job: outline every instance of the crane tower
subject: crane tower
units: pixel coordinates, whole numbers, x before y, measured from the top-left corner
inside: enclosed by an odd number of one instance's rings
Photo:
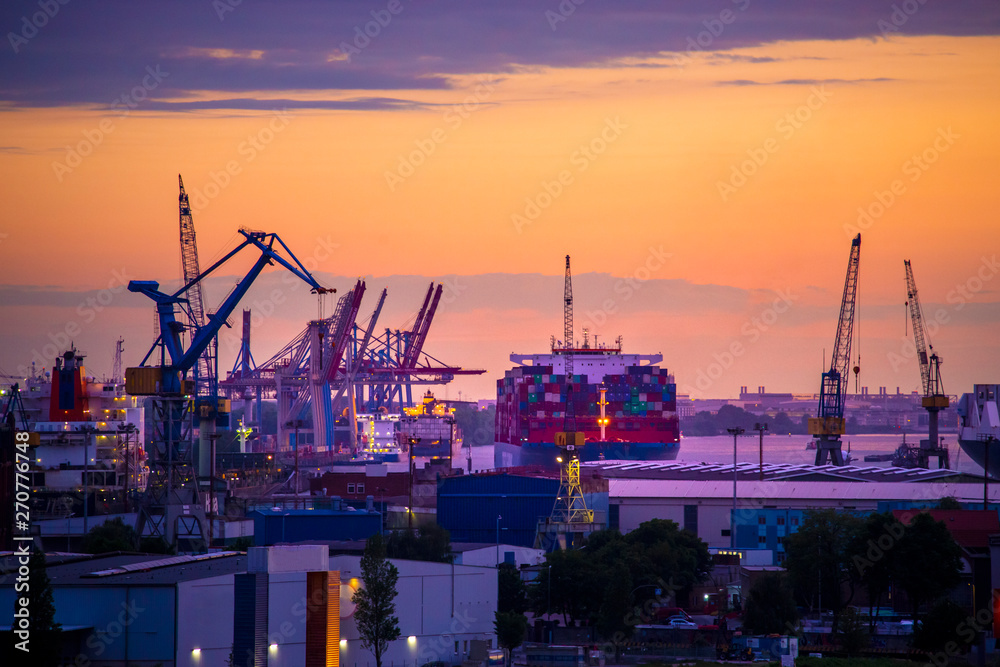
[[[838,466],[844,465],[840,436],[845,433],[845,403],[850,367],[850,358],[855,320],[855,312],[859,271],[860,245],[861,239],[859,233],[852,241],[851,249],[830,368],[822,374],[818,416],[809,420],[809,433],[816,436],[816,465],[824,465],[828,462]],[[855,365],[855,373],[861,370]]]
[[[944,391],[940,371],[940,359],[934,350],[933,345],[928,342],[923,323],[923,318],[910,260],[904,260],[905,278],[907,289],[907,302],[913,325],[913,334],[921,375],[923,395],[922,406],[928,411],[929,421],[929,436],[927,440],[922,440],[917,455],[917,466],[927,469],[930,456],[937,456],[939,467],[948,467],[948,451],[940,443],[938,424],[939,412],[949,406],[949,400]]]

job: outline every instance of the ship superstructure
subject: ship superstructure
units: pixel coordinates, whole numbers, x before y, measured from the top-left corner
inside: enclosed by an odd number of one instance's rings
[[[131,499],[146,487],[147,475],[144,435],[145,425],[143,408],[138,398],[125,394],[123,379],[101,381],[87,375],[83,362],[84,357],[74,347],[58,358],[50,371],[33,375],[25,380],[22,393],[30,430],[38,433],[40,441],[31,470],[35,509],[42,516],[59,516],[82,513],[81,498],[89,498],[90,510],[102,513],[128,511]]]
[[[960,418],[959,443],[964,452],[994,478],[1000,478],[1000,384],[976,384],[972,393],[963,394],[958,404],[958,413]]]

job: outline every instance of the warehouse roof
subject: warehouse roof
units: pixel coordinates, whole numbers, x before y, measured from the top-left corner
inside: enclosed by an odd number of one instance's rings
[[[47,572],[52,584],[89,586],[101,585],[172,585],[182,581],[187,581],[247,571],[247,556],[238,552],[220,552],[191,556],[167,556],[160,554],[117,553],[88,556],[47,565]],[[4,559],[4,568],[9,568],[9,557]]]
[[[765,504],[771,504],[768,500],[852,500],[876,502],[881,501],[935,501],[950,495],[960,502],[982,501],[983,484],[959,484],[951,483],[917,484],[901,482],[886,482],[878,483],[847,481],[821,482],[794,480],[766,480],[762,481],[740,481],[737,486],[738,498],[758,500]],[[704,498],[731,499],[733,495],[733,482],[731,476],[729,480],[624,479],[610,479],[609,498],[655,499],[676,498]],[[994,486],[989,489],[991,501],[1000,501],[1000,490]]]
[[[833,465],[789,464],[764,464],[762,468],[758,463],[741,462],[735,467],[738,480],[759,480],[762,473],[764,480],[881,482],[942,482],[966,484],[981,483],[981,477],[947,469],[912,469],[888,466],[858,465],[837,466]],[[708,481],[713,480],[733,480],[734,464],[681,461],[657,461],[611,460],[583,462],[581,469],[595,472],[608,479],[659,479]]]

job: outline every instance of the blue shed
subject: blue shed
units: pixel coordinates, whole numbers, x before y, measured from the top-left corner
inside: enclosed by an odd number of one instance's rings
[[[486,474],[457,476],[442,479],[438,487],[437,508],[438,523],[449,531],[452,542],[492,543],[498,540],[498,525],[500,543],[528,547],[534,546],[538,520],[547,517],[551,514],[560,483],[558,479],[518,476],[506,474]]]

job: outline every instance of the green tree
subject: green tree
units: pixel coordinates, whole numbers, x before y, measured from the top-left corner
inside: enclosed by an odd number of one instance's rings
[[[960,581],[962,568],[961,549],[955,542],[944,523],[934,520],[930,513],[920,512],[910,522],[895,548],[899,564],[896,568],[895,582],[906,592],[913,611],[914,619],[918,619],[919,609],[924,603],[935,601],[957,586]]]
[[[968,652],[969,647],[976,637],[975,632],[969,630],[969,616],[962,608],[950,600],[945,599],[940,601],[930,609],[921,623],[914,627],[914,647],[930,652],[944,651],[948,645],[952,644],[951,655]]]
[[[363,647],[373,653],[377,667],[382,667],[382,657],[390,642],[396,640],[400,635],[399,622],[396,613],[395,599],[397,594],[398,569],[385,558],[385,545],[381,534],[376,534],[369,538],[360,564],[363,586],[354,593],[352,601],[355,605],[355,620]]]
[[[806,511],[801,525],[797,531],[786,538],[785,545],[787,555],[784,565],[791,576],[791,583],[795,595],[804,605],[817,608],[824,607],[833,611],[835,623],[845,603],[842,593],[843,586],[848,583],[852,589],[858,579],[848,547],[861,526],[861,520],[851,514],[832,509]]]
[[[83,552],[91,554],[98,554],[122,551],[135,551],[138,541],[137,534],[132,526],[125,524],[121,517],[117,517],[111,520],[95,526],[88,533],[83,542]]]
[[[524,614],[528,608],[528,603],[526,587],[516,567],[508,563],[501,563],[498,570],[498,612],[513,612]]]
[[[852,607],[847,607],[840,616],[836,628],[836,640],[849,657],[856,655],[868,646],[870,637],[864,618]]]
[[[630,636],[632,631],[632,610],[630,606],[630,593],[632,589],[632,580],[629,570],[624,561],[618,561],[609,572],[609,580],[606,584],[597,616],[596,627],[605,639],[613,640],[620,638],[624,639]],[[616,660],[620,655],[620,641],[613,641]]]
[[[755,634],[771,634],[776,633],[787,634],[797,625],[797,613],[792,592],[785,582],[786,575],[779,573],[763,574],[755,581],[747,596],[743,627]]]
[[[29,569],[27,598],[30,617],[30,635],[29,644],[31,665],[39,667],[55,667],[60,664],[62,649],[62,633],[61,624],[55,622],[56,611],[51,583],[47,573],[45,553],[33,552],[29,559]],[[15,599],[15,611],[17,607],[17,599]]]
[[[872,513],[857,530],[848,543],[848,556],[851,562],[852,574],[866,589],[869,601],[869,632],[873,632],[881,601],[890,589],[895,574],[901,565],[896,547],[905,530],[892,514],[888,513]]]
[[[494,627],[497,638],[498,645],[508,651],[508,665],[511,665],[512,652],[523,643],[528,624],[526,617],[521,613],[496,611],[495,616]]]
[[[393,532],[385,543],[387,557],[408,560],[415,560],[450,563],[454,559],[451,550],[450,535],[447,530],[435,523],[431,523],[422,526],[415,530],[401,530]]]
[[[961,510],[962,506],[954,496],[947,496],[940,499],[937,505],[936,509],[947,510]]]

